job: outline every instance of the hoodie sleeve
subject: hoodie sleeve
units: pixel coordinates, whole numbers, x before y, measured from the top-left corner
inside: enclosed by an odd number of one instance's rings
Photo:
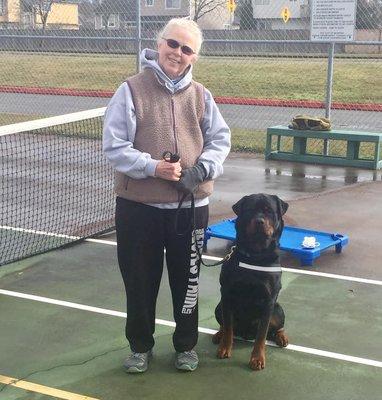
[[[117,90],[108,104],[105,114],[103,133],[103,152],[110,163],[117,171],[121,172],[134,179],[141,179],[155,175],[155,170],[159,160],[153,160],[150,154],[134,149],[133,145],[136,131],[136,116],[131,93],[128,85],[125,81]]]
[[[207,178],[211,179],[215,179],[223,173],[223,163],[229,153],[231,145],[231,133],[229,128],[222,116],[210,92],[205,88],[205,112],[202,121],[201,126],[204,138],[204,146],[202,154],[199,158],[207,172]]]

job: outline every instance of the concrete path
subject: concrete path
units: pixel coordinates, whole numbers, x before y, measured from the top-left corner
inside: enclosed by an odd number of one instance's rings
[[[54,116],[106,106],[109,100],[105,98],[70,96],[44,95],[9,93],[0,93],[0,113],[10,113],[28,115]],[[224,117],[231,128],[255,129],[265,129],[270,126],[289,123],[292,117],[296,115],[305,113],[311,115],[316,115],[325,116],[325,110],[321,109],[310,109],[290,107],[277,107],[234,105],[220,104],[219,107]],[[382,112],[360,111],[332,110],[331,118],[333,123],[337,128],[348,129],[361,129],[367,131],[380,131],[382,124]]]

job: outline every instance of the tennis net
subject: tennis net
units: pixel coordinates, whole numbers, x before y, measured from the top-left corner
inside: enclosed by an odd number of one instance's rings
[[[0,203],[0,265],[57,248],[112,229],[114,224],[114,199],[112,185],[112,169],[102,154],[102,124],[105,108],[91,110],[0,127],[0,159],[1,167],[0,178],[1,182]]]

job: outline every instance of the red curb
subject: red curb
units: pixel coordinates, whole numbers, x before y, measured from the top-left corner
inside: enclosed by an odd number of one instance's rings
[[[222,104],[251,105],[265,106],[282,107],[289,107],[312,108],[325,108],[325,103],[319,101],[303,100],[289,100],[267,99],[236,98],[234,97],[215,97],[215,102]],[[352,110],[363,111],[382,111],[382,104],[362,103],[347,103],[333,102],[331,108],[334,109]]]
[[[319,101],[303,100],[290,100],[268,99],[239,98],[237,97],[222,97],[218,96],[214,98],[217,104],[246,105],[268,106],[275,107],[289,107],[312,108],[325,108],[325,104]],[[23,87],[19,86],[0,86],[0,92],[13,93],[36,94],[57,95],[92,97],[109,98],[115,93],[113,91],[99,90],[83,90],[60,88]],[[382,104],[362,103],[348,103],[332,102],[332,109],[336,109],[362,111],[373,111],[382,112]]]

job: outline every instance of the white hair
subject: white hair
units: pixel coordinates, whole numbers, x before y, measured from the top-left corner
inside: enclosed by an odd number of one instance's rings
[[[165,26],[159,33],[157,39],[158,44],[174,27],[178,27],[182,28],[186,30],[195,38],[196,44],[196,49],[193,49],[197,55],[199,53],[203,40],[202,32],[198,25],[195,21],[189,19],[183,18],[174,18],[170,20]]]

